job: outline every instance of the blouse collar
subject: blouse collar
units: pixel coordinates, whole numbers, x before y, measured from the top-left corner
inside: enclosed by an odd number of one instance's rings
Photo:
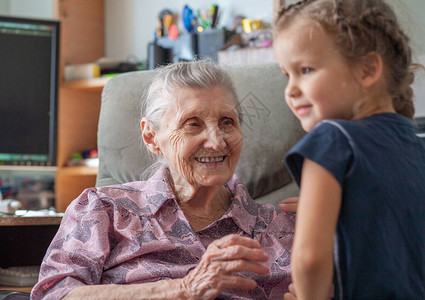
[[[227,218],[232,218],[239,228],[248,234],[251,234],[256,224],[258,212],[258,205],[249,194],[246,188],[235,173],[230,180],[225,185],[230,191],[233,197],[231,205],[227,211],[219,220]],[[149,215],[154,215],[169,201],[173,201],[178,206],[175,195],[171,187],[169,179],[169,172],[167,167],[163,166],[147,181],[146,190],[146,198],[150,211]]]

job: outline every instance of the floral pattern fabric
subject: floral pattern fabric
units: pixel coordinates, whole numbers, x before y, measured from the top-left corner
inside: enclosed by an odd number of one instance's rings
[[[292,215],[282,212],[270,205],[261,205],[253,201],[246,188],[235,175],[226,185],[233,195],[231,206],[222,217],[200,231],[194,231],[177,203],[169,182],[166,168],[161,168],[149,181],[140,181],[119,185],[87,189],[76,199],[68,207],[58,231],[47,251],[42,263],[39,279],[31,294],[31,299],[60,299],[77,286],[101,284],[132,284],[179,278],[183,277],[198,264],[210,243],[228,234],[237,234],[255,239],[260,243],[269,256],[268,265],[271,271],[268,275],[240,274],[257,280],[257,288],[251,291],[235,290],[223,292],[219,295],[219,299],[281,299],[288,288],[290,281],[290,257],[294,232],[295,220]]]

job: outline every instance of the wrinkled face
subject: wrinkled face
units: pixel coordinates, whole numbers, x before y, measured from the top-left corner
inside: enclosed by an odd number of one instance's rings
[[[288,83],[285,90],[285,96],[287,103],[293,112],[300,120],[304,130],[309,131],[319,122],[324,119],[353,119],[356,113],[357,103],[361,96],[361,88],[354,76],[355,67],[348,64],[338,52],[331,37],[322,30],[317,24],[307,20],[295,21],[277,35],[274,44],[274,53],[282,71],[288,78]]]
[[[242,144],[242,136],[238,116],[231,93],[219,87],[210,89],[178,89],[173,93],[174,99],[170,101],[170,105],[163,117],[159,129],[156,133],[158,144],[169,165],[170,169],[183,176],[191,186],[213,186],[222,185],[230,179],[233,174],[240,155]]]

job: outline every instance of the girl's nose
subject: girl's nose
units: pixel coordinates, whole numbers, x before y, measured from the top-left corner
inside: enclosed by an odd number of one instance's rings
[[[301,95],[301,91],[294,80],[289,80],[287,85],[285,89],[285,94],[286,98],[296,98],[300,96]]]
[[[226,147],[226,143],[224,139],[224,133],[217,127],[215,128],[207,128],[207,133],[206,131],[207,136],[205,141],[204,144],[204,148],[211,149],[218,151],[222,150]]]

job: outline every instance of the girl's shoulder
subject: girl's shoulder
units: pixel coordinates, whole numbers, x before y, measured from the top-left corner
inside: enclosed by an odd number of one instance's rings
[[[319,130],[322,128],[326,128],[328,129],[334,127],[334,128],[350,130],[381,129],[397,127],[398,128],[401,126],[406,126],[413,129],[413,126],[409,119],[399,114],[395,113],[380,113],[378,114],[373,114],[367,117],[359,119],[354,120],[334,119],[327,119],[320,122],[313,130]]]

